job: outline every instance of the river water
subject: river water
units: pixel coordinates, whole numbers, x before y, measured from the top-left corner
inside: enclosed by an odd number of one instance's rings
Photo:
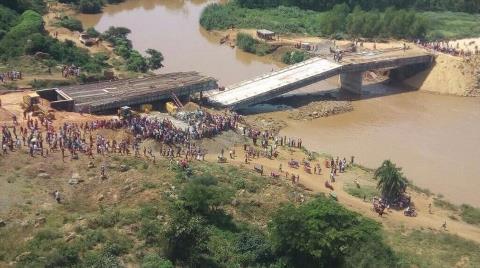
[[[468,203],[480,207],[480,99],[443,96],[419,92],[399,92],[385,96],[370,97],[353,102],[354,112],[308,121],[288,121],[289,126],[281,132],[285,135],[302,138],[305,144],[313,150],[348,157],[353,154],[358,162],[372,168],[376,167],[385,159],[390,159],[402,167],[405,174],[419,186],[428,188],[434,192],[441,193],[448,199],[456,203]],[[162,52],[165,58],[165,67],[159,72],[188,71],[194,70],[218,79],[222,86],[248,79],[282,67],[267,57],[259,57],[225,46],[219,45],[218,38],[202,29],[198,22],[201,11],[208,2],[201,0],[190,1],[178,0],[130,0],[121,4],[106,7],[103,14],[78,16],[86,26],[95,26],[96,30],[104,31],[110,26],[123,26],[132,30],[130,37],[135,48],[140,51],[150,48],[154,48]],[[336,83],[328,81],[313,86],[322,87],[336,87]],[[383,90],[391,90],[385,86]]]

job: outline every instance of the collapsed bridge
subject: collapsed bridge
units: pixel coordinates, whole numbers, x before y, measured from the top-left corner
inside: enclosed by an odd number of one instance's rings
[[[216,106],[225,107],[232,109],[240,109],[255,104],[263,102],[283,94],[340,74],[340,88],[356,94],[362,94],[362,82],[363,72],[378,69],[395,69],[407,66],[420,65],[429,66],[433,61],[433,56],[425,53],[410,53],[407,55],[402,54],[393,56],[369,57],[358,60],[343,63],[339,63],[317,57],[253,79],[229,86],[223,91],[208,97],[209,102]]]
[[[100,113],[114,110],[124,106],[134,106],[148,103],[152,103],[172,98],[172,95],[180,97],[185,96],[199,92],[211,90],[218,87],[216,80],[210,77],[204,76],[196,72],[179,72],[149,76],[141,78],[125,79],[103,82],[71,86],[39,90],[37,92],[41,97],[50,101],[52,108],[69,111],[95,113]]]

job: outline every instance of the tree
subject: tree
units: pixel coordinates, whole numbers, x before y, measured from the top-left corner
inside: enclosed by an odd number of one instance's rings
[[[202,255],[207,252],[207,245],[209,238],[210,229],[202,217],[192,215],[192,214],[180,206],[174,206],[171,210],[171,216],[172,218],[166,228],[164,234],[166,241],[166,254],[169,259],[175,262],[182,262],[190,265],[184,265],[186,266],[195,267],[202,259]]]
[[[292,205],[285,206],[278,211],[273,217],[269,227],[274,250],[287,261],[289,267],[338,267],[343,263],[349,251],[358,247],[363,243],[370,240],[375,241],[381,241],[380,226],[373,221],[365,218],[354,212],[349,211],[334,201],[323,197],[319,197],[297,208]]]
[[[192,213],[197,214],[205,215],[209,214],[213,211],[215,211],[218,207],[227,203],[230,202],[231,192],[223,188],[217,186],[217,181],[214,177],[208,176],[203,176],[194,178],[187,184],[180,194],[180,198],[183,202],[183,206]]]
[[[393,201],[397,200],[405,190],[407,186],[407,181],[402,172],[401,173],[401,168],[396,167],[396,165],[389,160],[385,160],[379,168],[375,172],[374,176],[378,181],[377,188],[381,191],[382,197],[388,200]]]
[[[154,70],[164,67],[162,63],[164,59],[162,53],[154,49],[147,49],[146,52],[149,56],[148,58],[147,56],[147,62],[149,69]]]
[[[126,63],[127,65],[127,69],[130,71],[139,72],[143,72],[143,73],[148,71],[147,61],[146,60],[138,51],[132,49]]]

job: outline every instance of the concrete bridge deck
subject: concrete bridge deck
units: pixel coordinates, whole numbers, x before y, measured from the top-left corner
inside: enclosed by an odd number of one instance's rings
[[[288,92],[320,81],[336,75],[340,75],[341,83],[343,88],[352,92],[361,94],[362,72],[378,69],[392,69],[410,65],[421,64],[428,64],[432,62],[434,56],[424,53],[410,53],[398,52],[381,54],[377,53],[358,54],[346,59],[340,64],[327,59],[316,57],[308,60],[268,74],[263,75],[253,79],[229,86],[223,91],[208,97],[209,101],[214,105],[236,109],[243,108],[247,106],[265,101]]]

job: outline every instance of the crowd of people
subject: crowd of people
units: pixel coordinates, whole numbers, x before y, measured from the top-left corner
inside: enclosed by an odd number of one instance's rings
[[[26,127],[15,124],[10,127],[2,126],[2,153],[7,156],[8,151],[14,151],[22,146],[28,146],[31,157],[38,155],[46,157],[51,153],[61,151],[63,160],[66,156],[66,151],[70,153],[72,159],[78,158],[80,153],[86,154],[89,158],[94,158],[94,154],[103,155],[113,153],[128,155],[134,152],[135,156],[140,156],[141,142],[146,139],[153,139],[161,143],[160,155],[167,157],[178,157],[183,156],[198,159],[204,159],[206,151],[195,145],[195,140],[216,135],[223,131],[235,129],[240,118],[237,114],[214,115],[204,112],[195,122],[191,121],[189,127],[185,130],[178,128],[168,119],[159,120],[151,117],[135,117],[128,119],[118,119],[100,120],[78,123],[64,123],[61,127],[55,128],[50,120],[43,118],[38,119],[26,116]],[[128,137],[120,140],[112,139],[98,133],[99,129],[106,129],[115,130],[124,129],[131,133],[132,137]],[[144,156],[154,158],[151,148],[143,147]]]
[[[430,42],[418,40],[417,39],[416,43],[418,46],[431,50],[455,56],[464,57],[468,57],[474,55],[479,55],[480,53],[478,46],[475,46],[474,50],[465,50],[460,48],[460,44],[458,42],[454,44],[451,44],[451,43],[447,41],[442,41]]]
[[[77,66],[73,65],[64,65],[62,69],[62,75],[65,79],[66,78],[70,76],[74,76],[76,77],[80,76],[81,72],[81,68]]]
[[[14,81],[22,79],[22,73],[21,71],[11,70],[13,71],[9,71],[2,73],[0,73],[0,82],[4,83],[8,81]]]

